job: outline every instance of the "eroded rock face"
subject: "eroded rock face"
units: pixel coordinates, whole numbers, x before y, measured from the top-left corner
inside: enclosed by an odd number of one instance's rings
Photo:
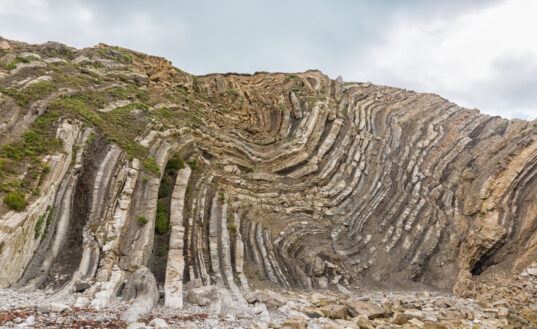
[[[166,60],[104,45],[77,51],[56,43],[35,46],[3,40],[0,58],[13,54],[34,54],[23,62],[2,66],[0,78],[0,113],[6,118],[0,125],[0,136],[4,145],[22,140],[29,129],[37,130],[35,122],[54,111],[56,120],[49,123],[62,146],[34,156],[51,167],[40,183],[40,195],[25,195],[27,207],[16,212],[3,203],[0,209],[0,286],[36,290],[59,272],[67,279],[58,297],[76,292],[80,303],[102,309],[115,302],[124,282],[134,280],[140,268],[156,277],[156,284],[163,286],[165,306],[182,308],[184,290],[214,289],[225,302],[217,308],[246,307],[252,296],[251,286],[268,282],[282,288],[333,289],[346,292],[364,282],[386,286],[413,287],[416,282],[473,298],[479,292],[473,277],[498,267],[518,274],[528,267],[537,254],[537,199],[534,195],[537,147],[537,124],[521,120],[507,120],[462,108],[437,96],[365,83],[344,83],[341,78],[332,80],[316,70],[297,74],[211,75],[194,77],[175,68]],[[3,184],[15,178],[32,184],[30,159],[22,155],[17,168],[7,152],[0,154],[15,169],[2,174]],[[330,318],[340,319],[347,310],[358,316],[367,303],[358,301],[351,305],[330,307]],[[38,220],[51,214],[46,237],[38,233]],[[398,313],[397,322],[408,321],[408,314]],[[188,288],[191,281],[198,281],[203,287]],[[156,299],[151,282],[151,302]]]

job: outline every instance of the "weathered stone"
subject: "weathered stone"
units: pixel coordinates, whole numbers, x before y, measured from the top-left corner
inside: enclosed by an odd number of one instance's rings
[[[160,318],[155,318],[151,320],[149,324],[150,325],[155,329],[169,328],[167,327],[169,327],[166,321]]]
[[[123,291],[123,300],[127,301],[131,301],[129,308],[121,314],[120,318],[127,323],[134,322],[145,315],[150,312],[157,303],[159,299],[159,294],[156,280],[152,272],[147,267],[141,267],[132,274],[131,275],[128,280]]]
[[[423,322],[416,318],[411,318],[408,322],[408,323],[413,325],[419,328],[424,328],[425,324]]]
[[[370,302],[353,299],[352,298],[344,302],[348,308],[349,316],[355,317],[359,315],[366,315],[369,319],[373,319],[384,316],[387,314],[386,310],[379,306]]]
[[[537,312],[532,310],[528,308],[524,308],[520,313],[520,317],[529,322],[533,325],[537,326]]]
[[[403,313],[395,312],[393,316],[392,321],[393,323],[398,325],[402,325],[408,322],[409,319],[407,315]]]
[[[423,320],[425,316],[423,311],[422,311],[415,309],[408,309],[404,311],[404,314],[410,319],[414,319]]]
[[[215,300],[219,299],[218,290],[216,286],[204,286],[196,288],[191,288],[188,292],[187,299],[190,303],[195,304],[201,306],[205,306]]]
[[[269,290],[264,290],[262,291],[256,291],[256,294],[257,300],[265,304],[269,310],[274,310],[282,306],[287,303],[288,299],[282,295],[276,292]]]
[[[49,304],[45,304],[38,307],[38,311],[41,312],[45,313],[52,312],[60,312],[58,313],[65,312],[71,312],[72,310],[69,306],[61,303],[53,302]]]
[[[284,328],[291,329],[306,329],[306,323],[302,320],[296,320],[290,319],[292,320],[287,320],[282,323],[282,329],[286,329]]]
[[[525,271],[529,274],[533,276],[536,276],[537,278],[537,268],[529,268]]]
[[[91,287],[91,285],[87,282],[76,282],[74,287],[74,291],[77,292],[82,292]]]
[[[330,304],[321,307],[320,310],[324,315],[326,317],[333,319],[345,319],[347,315],[347,306],[343,305],[334,304]]]
[[[364,315],[361,315],[354,319],[356,323],[357,326],[361,329],[371,329],[376,328],[376,325]]]
[[[311,306],[307,307],[306,307],[301,311],[309,317],[312,318],[317,318],[324,317],[325,315],[319,308]]]

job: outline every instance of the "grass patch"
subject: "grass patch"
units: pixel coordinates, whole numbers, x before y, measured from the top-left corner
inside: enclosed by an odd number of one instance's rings
[[[155,174],[157,176],[161,175],[160,174],[160,169],[154,158],[150,157],[147,157],[143,162],[144,167],[148,170]]]
[[[16,68],[17,64],[20,63],[29,63],[34,60],[38,60],[38,58],[34,56],[28,56],[24,57],[20,56],[17,56],[15,60],[7,65],[5,65],[5,68],[9,69],[13,69]]]
[[[187,162],[187,163],[189,167],[193,170],[196,170],[198,168],[198,164],[196,159],[193,159]]]
[[[45,218],[46,214],[42,214],[44,215],[40,216],[36,224],[35,229],[35,233],[34,238],[37,239],[41,234],[42,228],[45,221]]]
[[[27,204],[24,198],[25,196],[24,192],[20,191],[11,191],[5,195],[3,199],[4,203],[12,209],[17,211],[21,211],[25,209]]]
[[[46,81],[40,81],[29,86],[21,91],[14,88],[5,89],[1,88],[0,89],[1,92],[10,96],[15,99],[18,105],[23,107],[34,101],[45,98],[48,95],[53,91],[56,90],[56,86],[52,82]]]
[[[30,127],[30,129],[23,133],[22,140],[3,145],[0,154],[1,157],[17,160],[19,160],[28,156],[38,156],[43,154],[47,154],[56,149],[59,149],[61,142],[56,139],[51,130],[54,124],[59,116],[57,112],[52,111],[45,114],[38,118]]]
[[[39,218],[36,224],[35,230],[35,234],[34,238],[37,239],[41,235],[43,227],[45,224],[45,228],[43,232],[43,237],[44,239],[47,235],[49,231],[50,225],[52,223],[53,213],[54,215],[54,210],[55,209],[50,206],[48,206],[45,213]]]
[[[226,89],[224,93],[228,95],[233,95],[238,96],[239,94],[239,92],[235,89]]]

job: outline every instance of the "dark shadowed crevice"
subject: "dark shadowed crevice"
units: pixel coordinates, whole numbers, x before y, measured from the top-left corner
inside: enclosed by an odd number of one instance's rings
[[[171,158],[168,162],[159,186],[155,224],[155,231],[152,255],[148,263],[150,270],[154,274],[158,284],[163,285],[165,281],[170,234],[170,223],[169,225],[171,197],[177,174],[179,169],[184,168],[185,165],[182,159],[176,158]]]
[[[71,215],[67,237],[64,245],[51,268],[49,276],[44,284],[48,286],[52,285],[54,288],[58,288],[69,280],[78,268],[82,255],[82,246],[83,240],[82,235],[82,231],[88,219],[92,202],[92,190],[101,159],[106,155],[106,144],[103,138],[97,137],[89,146],[83,161],[81,170],[75,187],[71,209]]]

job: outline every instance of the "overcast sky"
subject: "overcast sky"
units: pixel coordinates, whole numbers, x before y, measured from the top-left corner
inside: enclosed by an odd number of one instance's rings
[[[0,0],[0,35],[6,38],[35,43],[54,40],[79,48],[93,46],[100,42],[125,47],[168,58],[178,67],[190,73],[236,72],[251,73],[258,71],[298,72],[310,69],[319,69],[333,78],[341,75],[345,81],[365,81],[438,94],[467,108],[477,108],[488,114],[529,119],[537,119],[537,0],[454,0],[446,1],[424,0],[268,0],[186,1],[108,0],[104,1],[54,0]]]

